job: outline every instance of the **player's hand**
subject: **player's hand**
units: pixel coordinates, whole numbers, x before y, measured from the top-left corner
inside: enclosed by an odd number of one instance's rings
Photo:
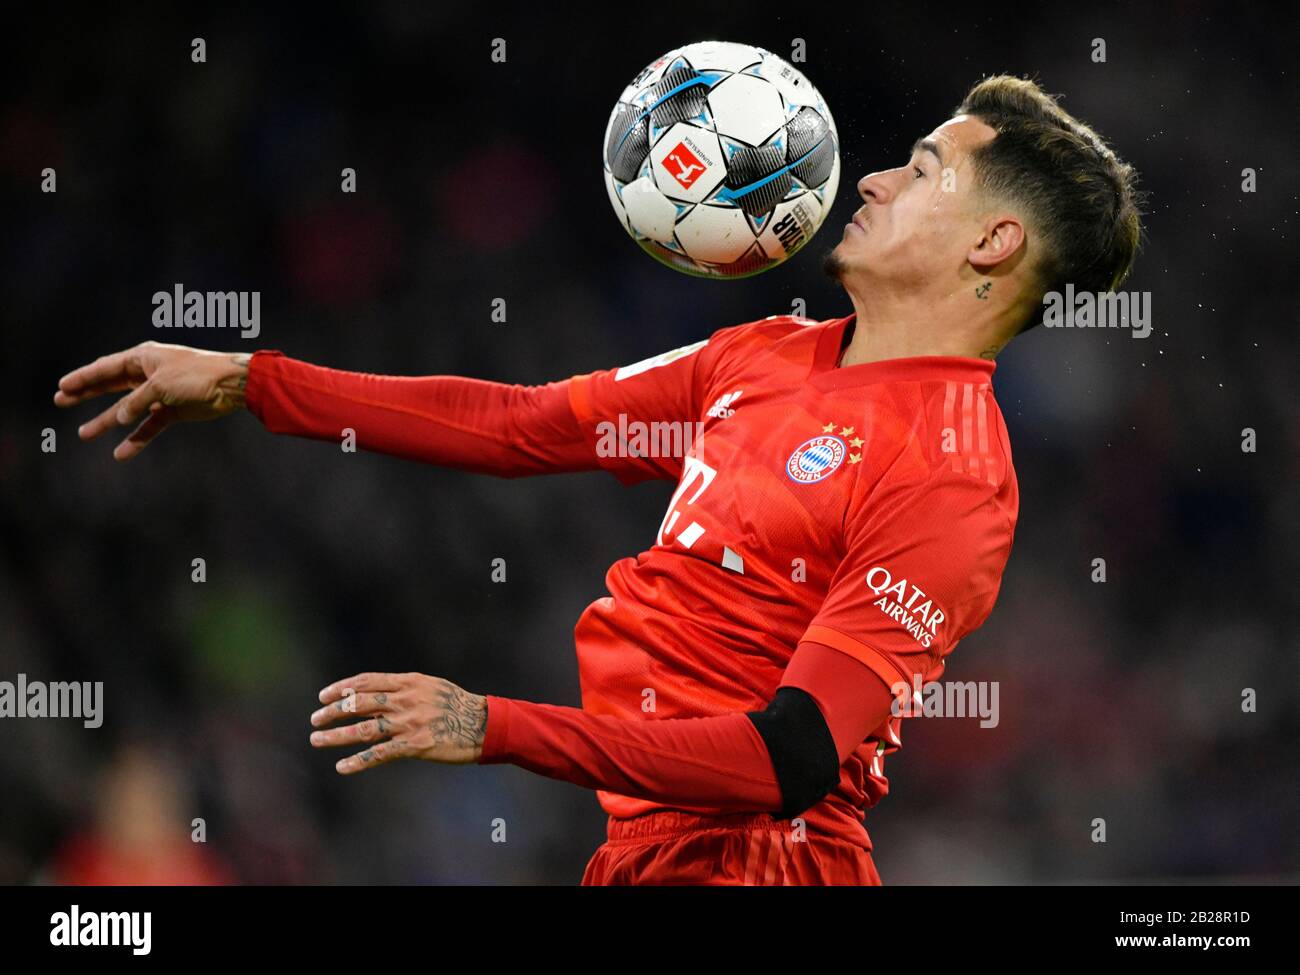
[[[243,407],[250,355],[212,352],[150,341],[130,349],[102,357],[63,376],[53,402],[59,407],[71,407],[104,394],[132,390],[129,394],[79,428],[79,436],[88,442],[111,429],[136,426],[132,433],[115,448],[113,455],[119,461],[130,460],[171,423],[214,419]]]
[[[450,764],[476,763],[482,753],[487,720],[487,704],[485,696],[472,694],[446,680],[417,673],[366,673],[333,683],[321,691],[318,697],[324,706],[311,715],[311,724],[319,730],[356,716],[365,719],[352,724],[311,732],[310,743],[317,748],[364,744],[367,748],[336,763],[337,772],[350,775],[396,759],[415,758]]]

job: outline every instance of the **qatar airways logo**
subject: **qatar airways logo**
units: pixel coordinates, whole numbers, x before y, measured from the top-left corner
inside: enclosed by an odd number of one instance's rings
[[[889,570],[882,566],[874,566],[867,572],[866,581],[868,588],[879,597],[873,604],[908,631],[923,648],[929,648],[937,636],[938,627],[948,617],[923,590],[912,584],[905,578],[894,579]]]

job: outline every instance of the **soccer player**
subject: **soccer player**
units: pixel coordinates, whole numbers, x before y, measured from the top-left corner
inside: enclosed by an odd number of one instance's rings
[[[1047,291],[1112,291],[1128,274],[1141,233],[1134,173],[1097,136],[1030,81],[998,75],[976,84],[952,117],[915,144],[907,164],[867,175],[856,186],[863,202],[825,263],[853,303],[851,315],[820,322],[777,316],[716,331],[708,339],[638,363],[532,388],[449,376],[398,378],[325,369],[267,351],[235,356],[151,343],[105,357],[62,378],[55,403],[69,407],[106,392],[132,391],[79,429],[83,439],[134,425],[113,456],[129,460],[176,420],[208,419],[245,407],[271,431],[333,441],[351,427],[364,449],[504,477],[605,468],[626,484],[657,477],[678,484],[651,548],[610,568],[607,594],[584,611],[575,630],[583,706],[577,709],[471,693],[440,677],[362,672],[323,689],[311,744],[363,747],[336,765],[347,775],[404,757],[448,763],[509,763],[596,790],[608,819],[608,837],[585,869],[583,883],[876,884],[864,812],[888,791],[883,759],[900,747],[900,720],[918,685],[939,678],[956,643],[983,623],[995,603],[1017,520],[1018,492],[1006,427],[991,387],[995,356],[1015,336],[1038,322]],[[653,433],[700,430],[664,457]]]

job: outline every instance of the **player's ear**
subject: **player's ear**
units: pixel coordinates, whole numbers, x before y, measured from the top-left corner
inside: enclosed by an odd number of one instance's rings
[[[1012,214],[997,214],[989,218],[985,223],[978,238],[968,252],[968,260],[976,270],[987,273],[1014,256],[1025,241],[1025,230],[1020,220]]]

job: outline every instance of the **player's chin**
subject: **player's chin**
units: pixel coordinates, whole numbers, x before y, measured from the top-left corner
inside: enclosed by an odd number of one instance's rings
[[[852,256],[848,247],[846,239],[824,254],[822,265],[824,273],[833,280],[842,281],[852,266]]]

